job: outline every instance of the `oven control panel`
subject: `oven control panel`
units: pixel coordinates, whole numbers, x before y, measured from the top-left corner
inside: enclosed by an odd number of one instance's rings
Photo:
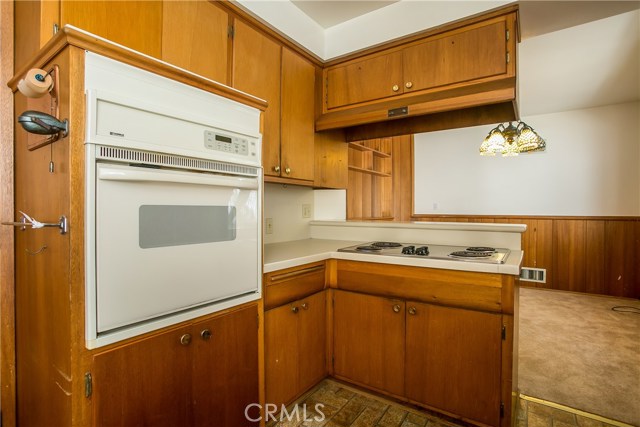
[[[204,144],[207,149],[209,149],[228,153],[256,158],[257,154],[257,141],[234,135],[206,130],[205,133]]]

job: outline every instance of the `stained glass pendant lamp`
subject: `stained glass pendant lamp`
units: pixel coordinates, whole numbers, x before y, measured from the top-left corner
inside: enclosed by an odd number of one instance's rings
[[[516,156],[521,153],[528,153],[546,150],[546,141],[536,133],[530,126],[523,122],[519,121],[500,123],[499,125],[492,129],[484,140],[479,150],[481,155],[486,156],[494,156],[497,154],[504,156]]]

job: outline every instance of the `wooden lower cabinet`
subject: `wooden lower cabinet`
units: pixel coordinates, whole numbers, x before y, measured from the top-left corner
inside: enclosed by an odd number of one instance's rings
[[[280,406],[289,403],[326,376],[325,359],[326,327],[326,291],[321,291],[308,297],[297,300],[265,312],[265,370],[266,402]]]
[[[212,319],[174,329],[97,354],[93,356],[93,426],[125,426],[134,425],[157,426],[221,426],[232,427],[253,425],[245,419],[245,406],[258,402],[258,333],[257,308],[253,305]],[[252,418],[257,418],[257,414],[252,414]]]
[[[407,305],[406,326],[406,356],[405,375],[406,397],[411,400],[453,414],[488,425],[497,426],[500,422],[501,366],[501,338],[502,316],[498,314],[438,306],[408,301]]]
[[[501,386],[502,316],[498,314],[428,304],[344,291],[335,290],[333,303],[334,375],[339,378],[372,388],[475,423],[494,426],[501,425]]]
[[[336,290],[334,294],[333,306],[334,324],[333,332],[334,358],[334,376],[347,380],[401,397],[404,393],[405,311],[405,303],[400,300]]]

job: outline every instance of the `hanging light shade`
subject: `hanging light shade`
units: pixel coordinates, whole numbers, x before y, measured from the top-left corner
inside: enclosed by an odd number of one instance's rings
[[[497,154],[504,156],[516,156],[521,153],[525,153],[537,151],[544,151],[546,147],[545,140],[538,135],[530,126],[523,122],[518,121],[502,123],[492,129],[484,140],[479,150],[481,155],[488,156],[494,156]]]

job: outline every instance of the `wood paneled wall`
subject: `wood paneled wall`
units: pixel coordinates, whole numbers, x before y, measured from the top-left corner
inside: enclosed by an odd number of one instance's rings
[[[412,219],[418,221],[519,223],[527,225],[527,230],[522,236],[522,248],[524,252],[523,266],[547,269],[546,283],[538,283],[521,281],[521,285],[580,292],[635,298],[640,298],[640,217],[559,217],[537,216],[469,216],[447,215],[436,216],[422,215],[414,215]]]

